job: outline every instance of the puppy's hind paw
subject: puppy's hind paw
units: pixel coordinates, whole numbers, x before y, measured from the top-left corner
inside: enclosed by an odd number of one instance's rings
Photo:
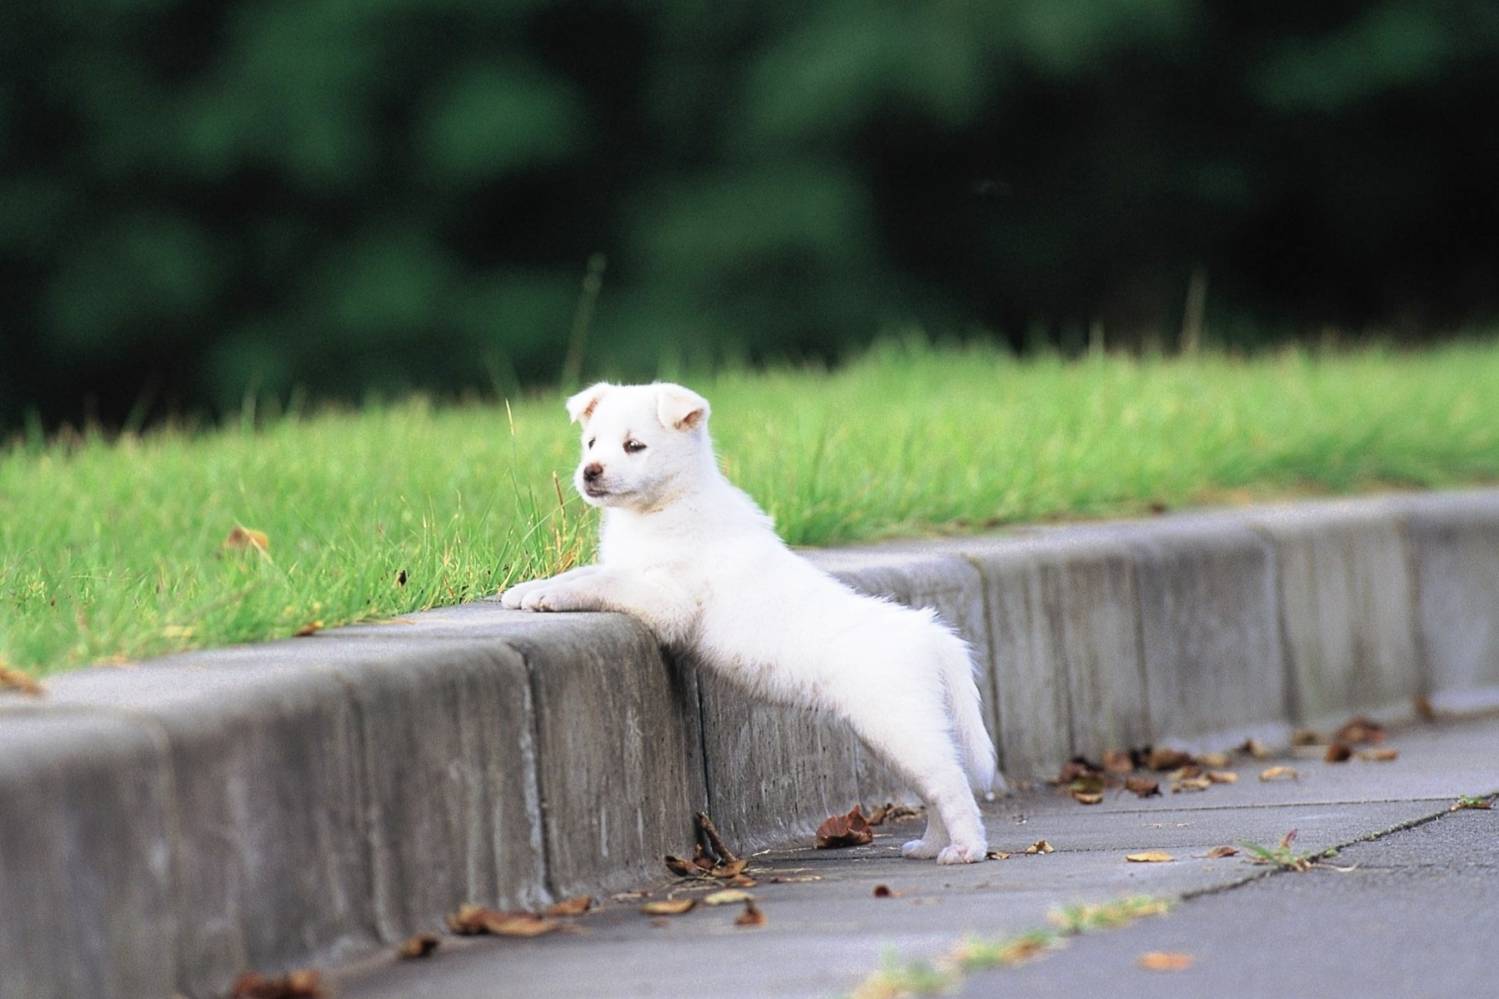
[[[924,839],[919,839],[906,842],[901,849],[902,856],[909,859],[929,859],[939,856],[943,849],[941,843],[931,843]]]
[[[980,862],[986,860],[987,848],[985,844],[969,845],[954,843],[943,848],[937,855],[937,863],[942,864],[956,864]]]

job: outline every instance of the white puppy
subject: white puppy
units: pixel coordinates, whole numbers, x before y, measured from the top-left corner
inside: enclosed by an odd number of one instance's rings
[[[994,749],[985,728],[967,645],[926,609],[916,610],[858,594],[787,549],[755,502],[725,479],[718,468],[707,430],[709,404],[704,398],[674,383],[622,387],[600,382],[567,400],[568,413],[583,425],[583,455],[574,482],[587,503],[603,508],[599,564],[520,584],[503,593],[504,606],[535,611],[620,611],[646,622],[663,643],[692,651],[700,662],[758,697],[830,713],[847,721],[860,738],[923,798],[930,818],[923,838],[904,844],[903,855],[954,863],[985,860],[987,840],[972,789],[988,792],[996,777]]]

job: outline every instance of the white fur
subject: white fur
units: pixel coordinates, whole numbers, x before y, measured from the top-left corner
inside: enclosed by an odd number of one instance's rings
[[[866,744],[917,791],[929,808],[924,838],[904,844],[903,855],[949,863],[983,861],[987,842],[973,790],[988,791],[996,779],[994,750],[984,725],[968,647],[930,612],[858,594],[793,553],[775,534],[769,517],[719,472],[707,431],[708,401],[678,384],[616,386],[601,382],[567,400],[569,415],[583,424],[583,454],[574,483],[587,502],[603,508],[599,564],[520,584],[502,594],[503,605],[535,611],[612,610],[643,620],[665,644],[692,650],[699,661],[760,698],[831,713],[846,720]],[[597,466],[592,484],[584,476],[588,466]]]

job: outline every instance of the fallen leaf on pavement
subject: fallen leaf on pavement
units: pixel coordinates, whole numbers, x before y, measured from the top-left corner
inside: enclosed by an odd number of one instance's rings
[[[1294,731],[1291,737],[1291,744],[1294,746],[1307,746],[1321,744],[1323,740],[1317,732],[1313,730],[1302,728]]]
[[[1173,781],[1180,781],[1200,777],[1202,774],[1202,768],[1193,763],[1185,766],[1178,768],[1167,775],[1167,779]]]
[[[1269,758],[1274,754],[1269,746],[1257,739],[1250,738],[1246,740],[1240,747],[1241,750],[1256,759],[1264,760]]]
[[[1207,777],[1203,776],[1183,779],[1175,781],[1171,786],[1172,793],[1187,792],[1199,792],[1207,790],[1214,783]]]
[[[476,935],[485,934],[501,936],[532,937],[551,932],[561,928],[562,924],[552,919],[528,912],[506,912],[470,904],[463,904],[457,912],[447,917],[447,925],[452,932],[458,935]]]
[[[704,905],[713,906],[751,901],[753,897],[750,893],[737,889],[723,889],[709,893],[701,899]]]
[[[1126,855],[1126,861],[1140,863],[1158,863],[1171,862],[1175,859],[1171,854],[1161,851],[1144,851]]]
[[[647,915],[660,916],[680,915],[689,911],[696,905],[696,899],[690,898],[678,898],[646,902],[641,908],[641,912]]]
[[[1027,847],[1024,852],[1031,855],[1041,854],[1041,855],[1053,853],[1054,849],[1047,840],[1041,839]]]
[[[1382,742],[1385,737],[1385,730],[1383,725],[1365,716],[1355,716],[1338,729],[1334,736],[1336,742],[1351,744]]]
[[[1356,754],[1360,760],[1372,762],[1391,762],[1398,758],[1398,750],[1392,747],[1378,747],[1360,750]]]
[[[1328,746],[1324,756],[1324,761],[1328,763],[1339,763],[1348,761],[1353,754],[1349,746],[1341,742],[1334,742]]]
[[[1205,859],[1220,859],[1230,857],[1237,855],[1240,851],[1235,847],[1226,845],[1222,845],[1213,848],[1205,855]]]
[[[1070,795],[1079,803],[1085,805],[1096,805],[1102,803],[1103,797],[1101,793],[1072,790]]]
[[[43,696],[45,692],[41,684],[29,675],[0,661],[0,688],[10,689],[34,697]]]
[[[1010,858],[1011,854],[1003,851],[995,851],[991,850],[986,853],[985,860],[1006,860]]]
[[[899,805],[887,802],[866,818],[866,823],[870,826],[878,826],[888,821],[895,821],[920,815],[921,809],[905,805]]]
[[[1073,779],[1068,786],[1068,790],[1074,794],[1098,794],[1102,792],[1105,786],[1105,782],[1101,773],[1095,773]]]
[[[887,898],[898,897],[901,893],[893,891],[886,885],[882,884],[877,884],[872,891],[875,898]]]
[[[670,872],[680,877],[699,877],[703,873],[700,868],[690,862],[672,855],[665,855],[664,861]]]
[[[551,917],[570,917],[584,914],[592,908],[595,899],[588,895],[580,895],[554,903],[543,910],[543,915]]]
[[[1192,956],[1184,953],[1152,951],[1142,954],[1137,960],[1138,966],[1145,970],[1160,971],[1180,971],[1185,970],[1193,964]]]
[[[1125,779],[1125,787],[1139,797],[1144,798],[1161,795],[1158,780],[1142,776],[1132,776]]]
[[[1129,751],[1121,749],[1111,749],[1105,751],[1102,757],[1102,766],[1106,772],[1118,775],[1128,774],[1134,770],[1134,760]]]
[[[733,887],[744,888],[753,887],[758,883],[755,879],[744,874],[740,874],[731,878],[727,879],[726,884]]]
[[[1269,781],[1290,779],[1295,780],[1300,776],[1294,767],[1279,765],[1264,769],[1258,776],[1261,781]]]
[[[725,880],[735,879],[741,876],[748,863],[747,859],[737,858],[731,861],[722,862],[714,866],[708,873],[715,878]]]
[[[736,927],[757,927],[766,924],[766,918],[762,911],[750,900],[746,900],[744,911],[733,921]]]
[[[323,629],[324,625],[323,621],[319,619],[311,621],[303,625],[293,633],[295,637],[307,637],[312,635]]]
[[[1220,752],[1203,753],[1197,757],[1197,763],[1204,767],[1222,769],[1231,765],[1232,760],[1228,753]]]
[[[726,845],[710,817],[704,812],[697,812],[696,817],[697,824],[708,840],[710,846],[719,859],[719,866],[728,865],[738,860],[738,855]]]
[[[850,847],[867,844],[872,841],[873,835],[859,805],[856,804],[846,815],[829,817],[819,827],[816,832],[815,846],[819,849]]]
[[[398,949],[398,956],[402,959],[408,960],[425,958],[431,955],[440,945],[440,938],[434,934],[420,934],[409,937]]]
[[[231,999],[324,999],[328,993],[322,988],[319,973],[311,970],[298,970],[279,976],[269,976],[251,972],[240,975],[232,985]]]
[[[1182,750],[1166,747],[1153,747],[1146,762],[1149,768],[1158,771],[1172,771],[1191,764],[1195,761],[1191,755]]]
[[[1236,783],[1238,779],[1238,774],[1232,771],[1220,770],[1211,770],[1206,773],[1206,777],[1213,783],[1222,783],[1229,784]]]

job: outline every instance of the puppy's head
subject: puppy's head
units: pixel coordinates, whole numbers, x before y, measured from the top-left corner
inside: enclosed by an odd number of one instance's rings
[[[709,473],[713,467],[707,429],[709,406],[707,400],[683,386],[667,383],[626,386],[598,383],[571,397],[566,403],[570,419],[581,424],[582,457],[573,482],[585,501],[598,507],[623,507],[642,510],[661,506],[690,486],[693,478]]]

